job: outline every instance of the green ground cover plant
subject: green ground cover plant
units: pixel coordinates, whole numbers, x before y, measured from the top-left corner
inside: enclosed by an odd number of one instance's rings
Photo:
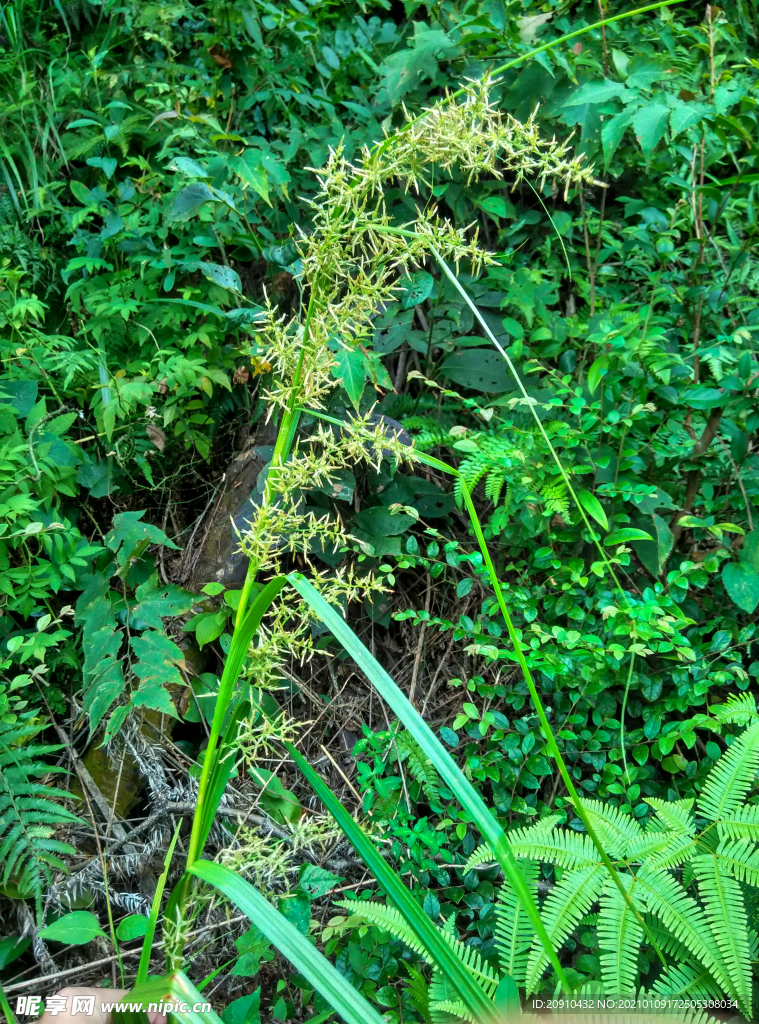
[[[99,956],[146,1001],[210,994],[225,1024],[341,1019],[442,1024],[516,1012],[529,994],[616,993],[726,1001],[749,1020],[755,1006],[757,733],[755,615],[759,599],[755,209],[757,12],[751,2],[696,12],[673,1],[624,12],[589,3],[476,2],[270,5],[259,1],[18,3],[0,6],[0,347],[1,474],[0,911],[21,923],[0,945],[0,981],[12,998],[29,970],[55,979]]]

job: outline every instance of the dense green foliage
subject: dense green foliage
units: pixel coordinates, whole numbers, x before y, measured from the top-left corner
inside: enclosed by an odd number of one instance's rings
[[[192,972],[182,950],[208,836],[224,862],[268,885],[291,924],[318,942],[350,984],[391,1019],[445,1023],[476,1011],[479,986],[497,1002],[501,972],[531,992],[585,984],[729,997],[750,1017],[757,929],[754,802],[759,554],[757,163],[757,6],[740,0],[730,13],[675,5],[596,28],[508,67],[517,57],[596,21],[603,4],[496,0],[325,2],[20,0],[0,6],[0,515],[0,883],[5,899],[28,899],[40,926],[71,906],[72,892],[43,908],[41,897],[80,843],[86,802],[67,810],[49,779],[69,720],[72,755],[106,746],[118,762],[144,722],[172,718],[182,729],[182,794],[199,795],[184,877],[172,873],[170,966]],[[361,821],[384,843],[433,928],[438,955],[407,930],[410,911],[378,909],[359,884],[339,905],[352,913],[323,919],[326,894],[344,878],[315,864],[320,827],[292,848],[306,849],[294,884],[275,844],[211,831],[226,786],[297,836],[308,791],[282,768],[277,740],[295,737],[292,698],[315,700],[296,663],[319,648],[332,655],[324,705],[336,700],[341,653],[321,614],[300,604],[282,576],[299,567],[360,635],[403,654],[393,673],[508,834],[554,945],[553,967],[500,868],[464,866],[482,838],[494,843],[407,720],[378,717],[363,694],[346,724],[332,717],[319,743],[352,736]],[[250,564],[245,584],[193,578],[192,561],[234,453],[255,444],[264,467],[239,528]],[[303,973],[256,978],[273,954],[254,926],[236,940],[230,977],[258,979],[224,1014],[225,1024],[253,1024],[263,998],[277,1020],[320,1018],[328,1003]],[[487,160],[476,147],[494,125],[462,113],[461,152],[437,159],[418,115],[458,86],[507,65],[486,94],[505,127]],[[113,942],[143,936],[105,907],[144,910],[108,878],[93,907]],[[641,923],[621,895],[632,861],[659,879],[640,899]],[[704,926],[690,941],[656,901],[669,896]],[[460,989],[442,991],[439,968],[450,947],[464,962]],[[369,166],[385,207],[350,207]],[[729,826],[713,801],[721,781],[744,827]],[[27,948],[0,944],[2,977]],[[739,751],[749,751],[742,781],[724,779]],[[189,650],[214,653],[192,679]],[[628,914],[618,937],[597,916]],[[152,798],[167,783],[146,772]]]

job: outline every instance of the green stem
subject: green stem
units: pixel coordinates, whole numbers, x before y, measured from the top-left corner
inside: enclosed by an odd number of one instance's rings
[[[219,744],[226,714],[250,640],[249,617],[253,613],[249,607],[250,597],[261,563],[251,560],[248,565],[236,616],[229,654],[225,662],[200,777],[196,809],[193,818],[185,869],[177,904],[177,918],[182,919],[194,879],[186,872],[202,855],[207,830],[209,789],[210,782],[225,753],[224,744]],[[285,411],[279,427],[261,505],[268,506],[276,493],[276,469],[284,465],[291,450],[301,413],[299,401],[311,323],[315,308],[316,283],[312,287],[306,314],[300,352]]]
[[[624,900],[640,924],[664,966],[666,962],[653,935],[626,888],[594,829],[569,773],[546,715],[544,708],[522,650],[522,642],[512,622],[495,568],[468,488],[463,478],[456,469],[430,456],[421,456],[420,461],[458,477],[464,499],[481,553],[513,646],[517,662],[523,675],[540,722],[549,751],[553,756],[576,811],[597,851]]]
[[[527,52],[512,60],[494,69],[491,73],[491,77],[496,77],[513,68],[523,62],[579,36],[621,20],[662,8],[685,2],[685,0],[661,0],[659,2],[609,17],[555,39]],[[415,117],[408,120],[395,136],[402,134],[423,119],[427,112],[425,111]],[[462,87],[449,94],[441,101],[441,105],[454,101],[466,92],[466,88]],[[390,137],[377,144],[377,152],[383,153],[391,142]]]
[[[277,469],[284,465],[289,455],[294,439],[301,413],[299,401],[300,389],[312,318],[315,310],[316,283],[311,288],[298,361],[292,383],[286,408],[279,427],[261,503],[268,506],[275,492],[273,482]],[[235,630],[239,627],[246,613],[251,590],[259,569],[259,564],[249,561],[235,620]]]

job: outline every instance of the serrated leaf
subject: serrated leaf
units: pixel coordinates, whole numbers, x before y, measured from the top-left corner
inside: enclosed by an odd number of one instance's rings
[[[123,565],[137,546],[144,541],[177,549],[177,545],[169,539],[159,527],[143,522],[144,511],[117,513],[113,519],[113,527],[105,537],[105,543],[108,548],[115,552],[119,565]]]
[[[747,562],[729,562],[722,568],[722,579],[728,594],[734,603],[740,608],[748,613],[752,613],[759,603],[759,571]]]
[[[328,870],[316,865],[308,863],[303,866],[299,874],[298,888],[312,899],[323,897],[340,882],[344,880],[342,876],[338,876]]]
[[[627,129],[633,121],[634,115],[634,109],[629,107],[624,111],[604,120],[601,130],[601,137],[605,163],[608,166]]]
[[[252,188],[267,204],[271,206],[268,189],[268,176],[263,161],[263,155],[258,149],[247,148],[242,155],[229,157],[227,161],[229,168]]]
[[[589,82],[585,84],[564,103],[565,108],[584,105],[589,103],[594,104],[605,103],[612,99],[623,96],[628,90],[624,84],[605,79],[603,81]]]
[[[665,134],[670,112],[669,105],[653,102],[641,107],[636,111],[633,123],[636,137],[646,158],[650,157],[653,150]]]
[[[364,357],[359,349],[350,349],[340,348],[335,355],[335,366],[333,370],[333,376],[340,381],[357,413],[363,392],[365,383],[365,374]]]
[[[194,216],[202,205],[210,201],[216,201],[216,197],[208,185],[204,182],[193,182],[180,191],[174,198],[167,212],[166,217],[167,222],[183,222]]]
[[[150,628],[159,630],[163,628],[162,619],[186,614],[198,599],[193,595],[172,584],[160,584],[156,575],[154,575],[143,584],[138,587],[135,593],[137,604],[131,608],[132,615]]]
[[[709,114],[713,112],[712,108],[706,104],[687,103],[683,102],[673,108],[670,115],[670,126],[673,138],[690,127],[696,124]]]
[[[590,491],[586,489],[582,489],[577,492],[577,497],[584,510],[601,526],[607,530],[609,529],[607,517],[597,497]]]
[[[178,718],[178,714],[165,687],[169,685],[182,685],[183,679],[176,666],[184,662],[184,656],[180,648],[161,632],[152,630],[130,639],[130,646],[139,659],[132,667],[133,673],[142,681],[138,690],[133,694],[132,700],[133,706],[146,706]]]

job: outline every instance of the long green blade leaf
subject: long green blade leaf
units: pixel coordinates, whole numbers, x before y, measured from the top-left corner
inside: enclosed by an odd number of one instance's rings
[[[194,1008],[204,1005],[202,995],[182,971],[163,977],[151,978],[139,985],[125,997],[123,1003],[128,1009],[112,1012],[114,1024],[146,1024],[148,1007],[152,1004],[169,1003],[178,1009],[171,1009],[171,1017],[178,1024],[222,1024],[221,1018],[210,1008],[202,1011]],[[142,1010],[133,1009],[138,1003],[142,1003]]]
[[[411,895],[399,876],[384,860],[350,814],[292,744],[284,744],[302,772],[366,865],[375,877],[445,976],[455,987],[464,1003],[473,1015],[481,1019],[492,1014],[493,1005],[445,940],[437,928]]]
[[[329,605],[301,573],[291,573],[287,578],[361,669],[377,691],[407,728],[488,843],[525,910],[562,984],[567,991],[571,991],[568,981],[542,921],[537,907],[502,829],[479,794],[470,783],[423,719],[388,674],[356,636],[337,611]]]
[[[248,882],[227,867],[201,859],[190,868],[191,872],[224,893],[280,951],[309,983],[348,1024],[386,1024],[377,1012],[330,962]]]

